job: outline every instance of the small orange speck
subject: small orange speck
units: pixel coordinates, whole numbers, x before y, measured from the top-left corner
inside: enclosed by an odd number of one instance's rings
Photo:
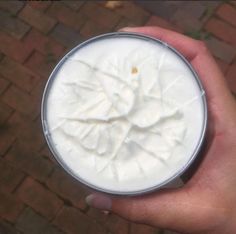
[[[131,73],[134,74],[138,73],[138,71],[137,67],[132,67],[132,69]]]

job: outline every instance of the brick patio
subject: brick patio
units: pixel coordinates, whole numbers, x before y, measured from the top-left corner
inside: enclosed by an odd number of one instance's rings
[[[42,134],[40,119],[40,102],[44,86],[50,73],[55,65],[63,55],[75,45],[88,38],[102,33],[114,31],[124,26],[149,25],[157,25],[180,32],[205,41],[226,77],[231,90],[236,94],[236,2],[197,1],[193,2],[175,1],[164,2],[144,1],[124,1],[122,7],[114,10],[105,8],[105,1],[100,2],[92,1],[58,1],[52,2],[28,1],[0,1],[0,218],[0,234],[7,234],[23,233],[28,234],[156,234],[162,232],[148,226],[131,223],[112,214],[105,215],[98,211],[88,207],[83,200],[89,191],[64,172],[54,161],[47,147]]]

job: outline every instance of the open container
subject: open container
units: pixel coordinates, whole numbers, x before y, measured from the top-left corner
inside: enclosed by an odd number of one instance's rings
[[[143,35],[134,33],[115,32],[98,36],[90,39],[80,44],[74,48],[61,59],[52,72],[49,78],[45,88],[42,100],[41,113],[42,124],[44,135],[46,139],[48,145],[52,153],[59,164],[72,176],[77,180],[87,186],[96,190],[106,193],[118,195],[137,195],[147,193],[159,189],[173,181],[186,171],[193,162],[197,156],[203,144],[206,130],[207,122],[207,109],[205,93],[201,83],[196,73],[188,61],[175,49],[166,43],[158,39]],[[180,60],[187,66],[195,80],[201,94],[198,99],[202,102],[203,112],[203,118],[201,130],[201,133],[199,137],[198,142],[187,162],[172,175],[168,178],[161,182],[147,188],[143,189],[138,189],[129,191],[115,190],[98,186],[80,176],[79,173],[75,173],[67,164],[60,153],[57,149],[53,140],[48,123],[48,119],[47,115],[49,106],[47,104],[49,95],[54,81],[57,77],[58,72],[67,60],[82,48],[86,47],[95,42],[100,41],[106,39],[111,39],[113,38],[133,38],[154,43],[161,45],[166,49],[172,52],[177,55]]]

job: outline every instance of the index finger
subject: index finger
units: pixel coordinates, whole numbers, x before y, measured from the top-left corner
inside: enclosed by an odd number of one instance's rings
[[[209,107],[213,113],[217,113],[232,107],[233,98],[227,86],[223,75],[219,68],[214,59],[208,51],[206,47],[203,42],[193,39],[173,31],[154,26],[145,27],[141,27],[127,28],[121,29],[120,31],[141,33],[150,36],[154,37],[166,42],[175,48],[187,58],[192,65],[198,74],[202,82],[203,86],[206,91]]]
[[[166,42],[177,49],[189,60],[191,61],[197,55],[199,51],[199,47],[201,47],[201,45],[200,41],[193,39],[173,31],[168,30],[163,28],[151,26],[146,26],[144,27],[124,28],[119,31],[121,31],[136,32],[148,35]]]

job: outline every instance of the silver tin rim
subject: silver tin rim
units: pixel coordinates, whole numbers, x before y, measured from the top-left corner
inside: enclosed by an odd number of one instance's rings
[[[87,40],[81,43],[68,52],[58,63],[55,67],[50,75],[45,87],[43,94],[41,106],[41,118],[43,131],[46,141],[51,152],[56,160],[68,174],[69,174],[84,185],[97,191],[113,195],[120,195],[133,196],[137,195],[146,194],[154,191],[160,189],[181,176],[190,166],[193,162],[197,156],[203,144],[205,137],[206,133],[207,121],[208,117],[207,108],[206,96],[201,82],[196,72],[193,68],[191,64],[187,61],[183,55],[174,48],[165,42],[155,38],[142,34],[137,33],[121,32],[113,32],[100,35]],[[203,102],[204,119],[201,136],[197,145],[192,155],[187,163],[178,171],[174,175],[163,182],[149,188],[136,191],[115,191],[98,187],[88,182],[81,178],[72,171],[63,161],[60,155],[57,151],[54,146],[48,130],[46,114],[47,112],[47,98],[52,84],[56,74],[59,68],[61,67],[68,57],[84,46],[95,41],[108,38],[113,38],[113,37],[117,38],[122,37],[128,37],[151,41],[157,43],[161,44],[168,48],[180,57],[191,71],[198,85],[200,90],[203,94],[201,98]]]

